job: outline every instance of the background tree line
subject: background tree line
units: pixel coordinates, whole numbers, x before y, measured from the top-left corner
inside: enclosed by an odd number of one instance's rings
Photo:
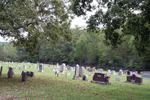
[[[117,48],[113,49],[109,46],[106,46],[104,42],[104,37],[105,35],[103,31],[95,32],[88,32],[82,28],[76,27],[76,28],[71,30],[72,34],[71,41],[66,41],[63,37],[59,39],[57,43],[55,43],[55,44],[50,41],[45,40],[41,40],[38,44],[37,48],[36,48],[39,52],[39,54],[35,57],[31,57],[27,51],[26,53],[25,47],[14,47],[12,43],[8,45],[6,44],[0,45],[0,60],[5,61],[9,61],[26,62],[24,61],[32,62],[36,62],[47,63],[56,62],[70,64],[70,65],[74,64],[78,64],[86,66],[95,66],[102,67],[100,66],[111,67],[115,67],[128,68],[126,67],[141,69],[139,68],[144,68],[148,69],[150,60],[146,57],[142,56],[139,57],[137,52],[133,44],[133,37],[131,36],[125,36],[124,39],[125,41]]]

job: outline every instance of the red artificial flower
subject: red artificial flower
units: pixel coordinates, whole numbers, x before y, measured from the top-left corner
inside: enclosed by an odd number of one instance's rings
[[[107,77],[110,78],[110,76]]]

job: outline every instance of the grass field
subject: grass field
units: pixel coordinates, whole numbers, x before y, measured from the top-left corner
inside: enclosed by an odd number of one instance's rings
[[[26,62],[27,70],[25,71],[31,71],[35,72],[35,77],[29,77],[27,78],[27,82],[21,82],[21,72],[24,70],[18,68],[14,70],[15,76],[14,74],[13,79],[6,79],[8,70],[8,66],[12,67],[21,66],[21,67],[25,64],[20,64],[14,63],[4,64],[0,63],[1,66],[3,66],[3,70],[2,75],[0,78],[0,100],[51,100],[150,100],[150,80],[147,80],[143,79],[143,81],[144,85],[140,85],[128,83],[125,83],[126,79],[126,75],[121,76],[122,80],[123,81],[117,82],[119,81],[115,81],[115,77],[119,77],[117,72],[116,71],[116,75],[111,75],[111,77],[109,81],[112,85],[105,85],[93,83],[90,82],[91,81],[93,76],[88,76],[89,83],[81,80],[83,79],[80,76],[80,80],[73,80],[74,72],[72,72],[68,70],[65,72],[70,73],[72,73],[66,78],[65,79],[65,74],[63,75],[62,76],[59,72],[59,77],[55,77],[55,75],[53,71],[52,73],[52,68],[47,66],[44,66],[44,72],[38,72],[38,69],[30,68],[28,67],[30,66],[34,67],[33,66],[32,64],[27,64]],[[88,75],[93,73],[94,72],[89,72],[85,69],[85,74]],[[103,71],[103,73],[107,73],[108,76],[110,74],[105,71]],[[140,76],[141,78],[141,75],[137,75]]]

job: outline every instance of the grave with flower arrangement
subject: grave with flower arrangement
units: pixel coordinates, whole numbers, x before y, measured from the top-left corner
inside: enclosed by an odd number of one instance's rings
[[[143,85],[143,79],[141,77],[137,77],[134,73],[132,76],[127,76],[127,81],[124,82],[129,83],[131,83],[141,85]]]

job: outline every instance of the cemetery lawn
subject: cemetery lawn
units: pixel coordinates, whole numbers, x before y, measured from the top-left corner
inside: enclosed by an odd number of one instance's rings
[[[34,100],[84,100],[149,100],[150,98],[150,80],[147,80],[143,79],[143,81],[144,85],[140,85],[128,83],[125,83],[126,79],[126,75],[125,74],[122,76],[118,76],[118,74],[116,71],[116,75],[112,75],[109,77],[111,77],[109,81],[112,85],[104,85],[100,84],[92,83],[90,81],[92,81],[92,76],[89,76],[90,73],[91,74],[96,72],[88,72],[85,68],[85,75],[88,75],[88,79],[89,81],[90,82],[81,81],[83,80],[80,76],[80,80],[73,80],[74,72],[72,72],[68,70],[65,72],[70,73],[72,73],[66,78],[65,79],[65,74],[63,75],[62,76],[59,72],[59,77],[55,77],[55,75],[53,71],[52,73],[52,68],[45,65],[44,66],[44,72],[38,72],[38,69],[30,68],[28,67],[30,66],[35,67],[31,64],[27,64],[26,62],[27,70],[25,71],[31,71],[35,72],[35,77],[29,77],[27,78],[27,82],[21,82],[22,77],[20,73],[24,70],[19,68],[15,69],[14,67],[14,74],[13,79],[6,79],[8,70],[8,66],[13,67],[19,66],[23,67],[23,64],[19,64],[15,63],[11,64],[2,64],[1,62],[1,66],[3,66],[3,70],[2,75],[0,78],[0,100],[27,100],[25,99]],[[115,77],[121,77],[123,81],[117,82],[119,81],[115,81]],[[107,73],[107,75],[111,75],[105,71],[103,71],[103,73]],[[137,75],[140,76],[141,78],[141,75]]]

